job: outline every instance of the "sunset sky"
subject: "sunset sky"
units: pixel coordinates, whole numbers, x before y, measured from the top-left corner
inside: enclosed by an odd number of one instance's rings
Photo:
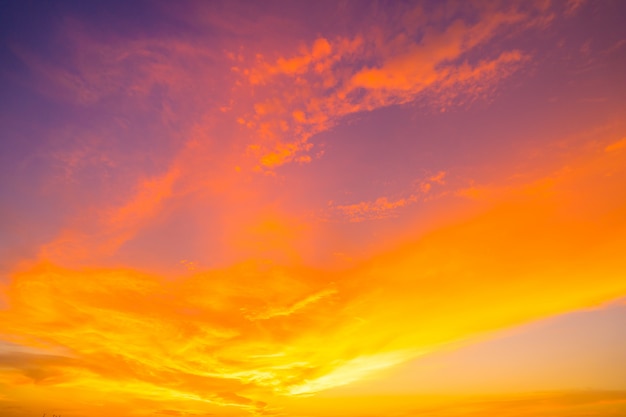
[[[626,415],[626,6],[625,0],[390,1],[28,1],[8,0],[0,7],[0,417],[131,417],[270,416],[283,417],[569,417]]]

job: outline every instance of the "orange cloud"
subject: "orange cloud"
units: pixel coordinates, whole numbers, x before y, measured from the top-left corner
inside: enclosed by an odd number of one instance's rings
[[[304,53],[270,63],[262,59],[245,71],[249,83],[258,88],[265,100],[254,105],[255,112],[244,116],[242,120],[254,119],[249,127],[256,131],[261,141],[255,144],[259,152],[259,169],[271,169],[296,160],[308,150],[303,147],[312,136],[329,129],[346,115],[414,101],[421,95],[432,94],[428,99],[431,105],[444,108],[489,95],[496,85],[516,71],[530,57],[518,50],[504,51],[496,57],[471,64],[465,56],[500,33],[515,28],[522,30],[533,26],[530,12],[512,9],[496,11],[476,6],[479,19],[474,24],[458,20],[446,23],[443,29],[435,21],[425,23],[419,41],[413,40],[417,37],[416,28],[410,26],[398,35],[395,28],[381,27],[353,38],[317,39]],[[380,62],[376,65],[363,65],[368,61]]]
[[[470,220],[441,228],[416,241],[377,256],[346,271],[328,271],[299,267],[287,268],[264,262],[250,262],[218,270],[198,271],[188,279],[172,280],[123,268],[70,269],[39,262],[15,274],[6,292],[9,307],[1,312],[3,339],[44,352],[52,350],[63,358],[12,356],[10,370],[1,372],[3,381],[17,381],[34,395],[44,386],[79,386],[88,391],[113,393],[119,398],[159,399],[159,410],[184,397],[189,413],[214,407],[264,412],[281,403],[280,397],[308,395],[362,379],[449,342],[620,297],[626,292],[622,254],[626,246],[626,196],[620,193],[626,174],[622,152],[597,152],[590,157],[582,157],[571,170],[560,170],[545,179],[501,192],[493,208]],[[400,206],[404,203],[380,200],[379,207]],[[433,182],[444,180],[440,173],[432,177]],[[279,225],[259,225],[274,231]]]
[[[290,75],[296,75],[308,71],[310,66],[318,62],[329,55],[332,51],[332,47],[328,40],[324,38],[318,38],[313,43],[310,49],[305,49],[304,53],[290,58],[279,57],[274,64],[263,63],[261,68],[255,68],[247,71],[249,81],[253,84],[264,84],[268,82],[268,78],[279,74]]]
[[[333,208],[340,212],[352,222],[359,222],[368,219],[379,219],[391,216],[395,209],[406,206],[417,201],[417,195],[413,195],[407,198],[402,198],[397,200],[389,201],[387,197],[380,197],[372,202],[363,202],[347,205],[338,205]]]
[[[621,139],[606,146],[605,149],[606,152],[610,152],[626,148],[626,137]]]
[[[60,262],[74,261],[104,254],[113,253],[120,245],[126,241],[157,214],[163,201],[171,197],[173,187],[180,174],[177,169],[173,169],[160,177],[140,182],[137,187],[136,194],[127,202],[120,206],[107,211],[98,221],[96,229],[80,232],[71,229],[67,229],[61,232],[58,238],[42,247],[40,255],[43,259],[54,260]]]
[[[446,175],[446,171],[441,171],[423,181],[417,181],[417,189],[408,193],[403,197],[390,200],[388,197],[379,197],[372,201],[363,201],[351,204],[339,204],[329,203],[331,210],[336,211],[351,222],[360,222],[368,220],[380,219],[397,216],[397,209],[410,206],[416,203],[422,199],[424,195],[430,192],[432,188],[432,184],[445,185],[444,179]]]
[[[175,181],[179,178],[180,174],[177,169],[173,169],[158,178],[142,181],[138,186],[137,194],[133,198],[133,199],[121,207],[116,209],[106,221],[113,227],[119,227],[120,225],[135,224],[141,219],[150,218],[160,203],[165,199],[172,195],[172,191]]]

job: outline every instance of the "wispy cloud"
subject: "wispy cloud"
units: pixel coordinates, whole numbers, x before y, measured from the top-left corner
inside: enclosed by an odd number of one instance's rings
[[[376,257],[346,273],[250,263],[221,270],[199,271],[187,279],[173,281],[127,269],[69,269],[41,262],[15,275],[7,291],[10,307],[1,313],[5,336],[26,346],[61,347],[71,353],[72,359],[23,355],[9,360],[24,383],[73,384],[147,398],[166,396],[261,411],[268,395],[308,394],[345,384],[407,360],[442,343],[603,301],[624,294],[623,263],[611,254],[624,246],[624,217],[606,207],[624,206],[625,200],[612,191],[621,186],[624,173],[622,152],[601,152],[580,161],[576,171],[559,170],[547,181],[507,190],[494,209],[470,221],[432,232],[421,240]],[[578,222],[580,193],[570,194],[572,181],[584,188],[584,198],[594,200],[594,223]],[[597,178],[604,178],[608,169],[613,174],[600,190],[595,186]],[[443,182],[442,173],[429,177],[430,182]]]
[[[362,201],[357,203],[347,204],[337,204],[333,202],[329,202],[329,206],[331,210],[340,214],[351,222],[361,222],[367,220],[374,220],[397,216],[397,210],[431,198],[432,194],[431,192],[433,185],[440,186],[445,184],[446,171],[441,171],[436,174],[421,180],[415,181],[413,186],[403,197],[393,198],[383,196],[371,201]]]

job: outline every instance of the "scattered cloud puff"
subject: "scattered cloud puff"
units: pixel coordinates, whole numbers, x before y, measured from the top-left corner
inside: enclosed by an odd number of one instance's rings
[[[424,201],[432,196],[431,190],[434,185],[445,185],[446,171],[441,171],[436,174],[423,180],[416,181],[411,192],[409,192],[406,196],[394,199],[387,197],[379,197],[372,201],[362,201],[357,203],[347,204],[335,204],[332,200],[329,204],[331,210],[338,213],[351,222],[361,222],[367,220],[371,220],[382,219],[397,216],[397,210],[414,204],[420,201]]]
[[[259,160],[258,170],[269,170],[289,162],[310,162],[313,145],[309,140],[313,135],[330,129],[346,116],[416,101],[420,99],[441,110],[493,94],[495,88],[530,59],[530,54],[514,49],[495,52],[492,57],[476,60],[471,56],[477,48],[487,48],[494,39],[538,26],[540,8],[523,11],[511,5],[497,9],[475,5],[474,19],[465,21],[461,18],[447,19],[436,13],[428,15],[413,12],[419,21],[400,27],[382,25],[363,29],[361,33],[348,37],[318,38],[296,55],[274,59],[258,54],[252,63],[244,67],[239,63],[232,69],[243,78],[241,89],[251,90],[256,101],[252,110],[239,118],[241,124],[254,131],[259,140],[247,147]],[[543,22],[552,19],[546,11]]]
[[[389,201],[387,197],[380,197],[373,201],[369,202],[363,202],[347,205],[338,205],[333,208],[338,211],[348,218],[352,222],[360,222],[369,219],[380,219],[392,216],[395,210],[395,209],[407,206],[418,201],[417,196],[416,195],[412,195],[407,198],[401,198],[397,200]]]

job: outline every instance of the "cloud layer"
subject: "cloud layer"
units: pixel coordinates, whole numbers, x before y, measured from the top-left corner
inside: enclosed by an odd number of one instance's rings
[[[601,304],[626,295],[624,252],[626,245],[626,158],[623,89],[620,54],[624,40],[621,31],[577,30],[582,23],[621,29],[618,6],[541,2],[444,2],[305,4],[270,2],[262,8],[251,3],[188,2],[178,7],[158,2],[139,12],[135,7],[60,4],[56,10],[7,10],[7,16],[33,30],[3,25],[1,53],[10,58],[0,72],[3,92],[0,120],[6,141],[0,142],[0,228],[0,413],[13,417],[47,413],[73,417],[105,415],[363,415],[376,397],[331,399],[338,388],[377,377],[445,346],[554,315]],[[595,392],[473,401],[449,398],[449,409],[419,397],[380,401],[399,415],[420,411],[437,415],[526,414],[576,415],[578,411],[617,413],[623,409],[622,393]],[[589,24],[583,17],[592,12],[599,17]]]

